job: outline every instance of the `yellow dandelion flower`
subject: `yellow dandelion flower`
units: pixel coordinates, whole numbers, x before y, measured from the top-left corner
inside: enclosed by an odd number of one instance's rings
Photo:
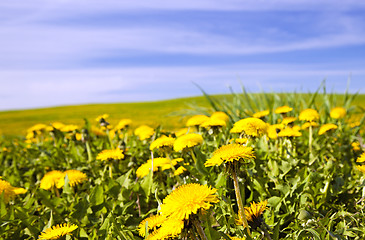
[[[196,214],[199,209],[203,209],[207,210],[213,205],[211,204],[219,202],[218,196],[216,195],[217,189],[195,183],[188,184],[183,185],[172,191],[164,200],[159,211],[162,215],[167,216],[171,219],[181,220],[188,219],[191,214]]]
[[[174,143],[173,147],[176,152],[180,151],[186,148],[190,148],[201,144],[203,141],[202,135],[194,133],[190,133],[179,137],[174,141]]]
[[[121,119],[117,125],[115,126],[115,130],[121,130],[126,128],[131,125],[132,121],[131,119]]]
[[[361,150],[360,145],[360,143],[358,142],[353,142],[351,145],[353,150],[356,151],[360,151]]]
[[[332,109],[331,109],[330,113],[330,117],[336,119],[344,118],[346,115],[346,109],[342,107],[337,107]]]
[[[155,132],[154,129],[146,125],[141,125],[141,126],[136,129],[135,128],[134,134],[139,137],[139,139],[143,141],[144,140],[149,138],[153,136],[154,132]]]
[[[166,165],[170,165],[174,163],[174,162],[166,158],[161,158],[154,158],[152,162],[152,159],[147,160],[147,162],[141,165],[136,171],[136,173],[137,177],[142,178],[148,175],[148,174],[152,168],[153,165],[153,170],[154,172],[158,170],[159,167],[164,166],[165,168],[163,169],[167,169],[166,166]],[[178,161],[175,161],[175,166],[177,162]]]
[[[364,154],[363,152],[361,156],[360,154],[360,156],[357,160],[356,162],[362,163],[365,162],[365,151]]]
[[[116,149],[108,149],[104,150],[97,155],[96,159],[104,161],[111,160],[119,160],[124,158],[123,150],[122,150],[118,148]]]
[[[228,144],[230,145],[225,145],[213,152],[213,156],[205,162],[205,166],[209,166],[220,165],[224,162],[230,162],[244,160],[250,160],[255,158],[254,152],[252,148],[237,144]]]
[[[304,130],[308,128],[310,127],[308,126],[317,127],[320,125],[316,122],[305,122],[301,127],[302,130]]]
[[[332,129],[337,129],[338,127],[337,125],[330,123],[326,124],[325,124],[321,126],[319,130],[318,135],[322,135],[328,131]]]
[[[281,124],[286,125],[287,125],[294,122],[297,118],[295,117],[285,117],[281,122]]]
[[[229,120],[229,116],[224,112],[218,111],[216,112],[214,112],[210,117],[210,119],[215,119],[224,120],[222,121],[227,122]]]
[[[205,115],[197,115],[193,116],[187,120],[186,126],[188,127],[197,126],[201,125],[202,123],[210,119],[209,118],[209,117]]]
[[[0,179],[0,195],[3,194],[4,198],[4,202],[7,203],[17,195],[19,194],[23,194],[23,193],[27,192],[27,190],[23,188],[19,188],[13,187],[10,183],[6,181],[1,179],[1,176]]]
[[[168,137],[164,135],[162,136],[151,143],[150,148],[150,150],[156,149],[167,148],[173,147],[175,139],[172,137]]]
[[[65,182],[65,177],[67,174],[69,181],[69,185],[72,187],[83,182],[87,180],[87,178],[86,174],[78,170],[68,170],[63,173],[64,175],[64,177],[60,178],[60,179],[56,185],[58,189],[64,186]]]
[[[311,122],[315,121],[319,119],[319,113],[314,109],[306,109],[302,111],[301,110],[299,117],[300,120]]]
[[[105,114],[97,116],[95,120],[98,122],[100,122],[102,120],[107,120],[105,119],[109,118],[109,114]]]
[[[39,239],[58,239],[63,236],[72,234],[70,233],[78,228],[78,226],[74,224],[64,223],[65,224],[61,224],[54,226],[50,227],[43,231],[39,237]]]
[[[266,133],[267,129],[267,124],[263,121],[261,119],[255,118],[246,118],[241,120],[240,120],[234,124],[233,128],[229,131],[232,133],[240,133],[245,132],[246,135],[257,137],[262,135]]]
[[[174,175],[176,176],[180,175],[186,171],[187,169],[185,167],[181,166],[175,170]]]
[[[184,228],[184,221],[179,219],[168,218],[161,226],[159,229],[155,230],[152,234],[147,237],[148,240],[155,240],[170,239],[175,237],[181,233],[183,228]]]
[[[79,126],[71,124],[69,125],[64,125],[60,130],[63,132],[72,132],[80,128],[79,127]]]
[[[184,128],[180,129],[176,131],[175,130],[175,135],[176,137],[180,137],[181,136],[189,133],[189,128]]]
[[[251,203],[250,207],[245,207],[244,209],[246,217],[247,220],[249,225],[254,229],[257,229],[257,227],[260,227],[263,220],[261,216],[263,213],[267,208],[267,202],[266,200],[258,203],[252,202]],[[237,223],[238,225],[242,225],[242,220],[238,218]]]
[[[43,177],[41,180],[40,188],[47,190],[48,190],[57,185],[57,184],[61,178],[64,178],[64,173],[61,173],[63,172],[56,170],[52,170],[54,171],[47,172]]]
[[[286,127],[288,128],[283,129],[278,133],[278,137],[298,137],[302,136],[302,133],[298,130],[290,127]]]
[[[269,115],[270,111],[268,110],[262,110],[264,111],[260,111],[253,114],[252,117],[257,118],[262,118],[268,115]]]
[[[223,120],[218,118],[210,118],[206,121],[204,122],[199,126],[206,128],[220,127],[222,127],[226,126],[226,121]]]
[[[140,236],[145,237],[146,235],[146,222],[147,224],[147,229],[149,233],[152,231],[153,231],[157,228],[155,227],[160,227],[162,223],[163,223],[166,221],[166,217],[161,215],[155,215],[145,219],[140,223],[138,227],[138,231]]]
[[[285,105],[283,106],[278,107],[275,109],[275,113],[280,114],[289,112],[293,110],[293,108]]]

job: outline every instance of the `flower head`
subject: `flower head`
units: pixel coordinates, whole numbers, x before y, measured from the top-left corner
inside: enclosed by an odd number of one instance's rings
[[[283,106],[278,107],[275,109],[275,113],[280,114],[286,113],[289,112],[293,110],[293,108],[285,105]]]
[[[211,204],[219,202],[218,196],[216,194],[217,189],[195,183],[191,183],[189,184],[183,185],[174,190],[164,199],[159,212],[163,215],[168,217],[172,219],[181,220],[188,219],[191,214],[197,214],[198,210],[203,209],[207,210],[213,205]]]
[[[205,166],[209,166],[220,165],[224,162],[230,162],[244,160],[250,160],[255,158],[254,152],[252,148],[250,147],[243,146],[239,144],[228,144],[230,145],[225,145],[213,152],[213,156],[205,162]]]
[[[26,192],[27,190],[23,188],[18,188],[14,187],[8,182],[4,180],[0,179],[0,195],[3,194],[4,196],[4,201],[5,203],[9,202],[9,200],[14,198],[16,195],[21,194]]]
[[[41,180],[40,188],[47,190],[51,189],[52,187],[57,186],[57,184],[61,178],[64,178],[64,173],[61,173],[63,172],[56,170],[52,170],[54,171],[47,172],[43,177]],[[61,185],[60,187],[62,187]]]
[[[342,107],[337,107],[332,109],[331,109],[330,113],[330,117],[336,119],[344,118],[346,115],[346,109]]]
[[[261,119],[255,118],[247,118],[240,120],[234,124],[233,128],[229,131],[232,133],[240,133],[245,132],[246,135],[253,136],[255,137],[260,136],[266,133],[267,129],[267,124],[263,121]]]
[[[318,134],[321,135],[322,135],[328,131],[332,129],[337,129],[338,127],[337,125],[330,123],[326,124],[325,124],[320,127]]]
[[[63,173],[64,175],[64,177],[60,178],[56,186],[59,188],[63,187],[65,183],[65,178],[66,174],[68,176],[69,184],[72,187],[83,182],[87,180],[87,178],[86,174],[78,170],[67,170]]]
[[[154,129],[146,125],[141,125],[141,126],[136,129],[135,128],[134,134],[139,137],[140,140],[144,140],[150,138],[154,133]]]
[[[178,152],[186,148],[190,148],[201,144],[203,141],[202,135],[194,133],[190,133],[190,134],[183,135],[177,138],[174,143],[174,151]]]
[[[193,116],[187,120],[186,126],[188,127],[197,126],[201,125],[201,124],[209,119],[209,117],[205,115],[195,115]]]
[[[306,121],[311,122],[315,121],[319,119],[319,113],[314,109],[306,109],[302,111],[301,112],[299,116],[299,119],[302,120]]]
[[[116,149],[108,149],[104,150],[97,155],[96,159],[104,161],[111,160],[119,160],[124,158],[123,150],[122,150],[118,148]]]
[[[168,137],[164,135],[162,136],[151,143],[150,148],[150,150],[157,149],[173,147],[175,139],[172,137]]]
[[[252,117],[257,118],[262,118],[268,115],[269,115],[270,111],[269,110],[265,110],[263,111],[257,112],[252,115]]]
[[[53,226],[43,231],[39,237],[39,239],[57,239],[63,236],[67,235],[71,235],[71,232],[78,228],[78,226],[74,224],[64,223],[65,224],[61,224],[54,226]]]

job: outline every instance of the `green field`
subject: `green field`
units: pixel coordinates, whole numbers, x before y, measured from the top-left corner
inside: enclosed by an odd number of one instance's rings
[[[100,104],[65,106],[37,109],[9,111],[0,112],[0,134],[7,135],[25,135],[26,129],[38,123],[48,124],[57,121],[67,124],[76,124],[82,126],[84,123],[84,118],[88,119],[92,124],[97,116],[106,113],[110,115],[110,120],[111,124],[117,123],[120,119],[129,118],[133,120],[132,127],[136,127],[142,124],[146,124],[154,127],[161,125],[164,129],[169,130],[179,128],[184,126],[184,115],[195,114],[200,110],[208,112],[211,108],[207,99],[202,95],[197,97],[181,98],[177,99],[152,102],[126,103]],[[357,95],[353,102],[353,105],[365,108],[365,94]],[[215,95],[211,97],[219,101],[224,100],[230,102],[234,98],[232,95]],[[336,95],[336,99],[340,106],[344,95]],[[289,94],[282,93],[276,95],[283,97]],[[317,102],[323,101],[319,95]],[[245,102],[245,97],[241,93],[243,102]],[[264,95],[262,94],[251,94],[254,95]],[[306,96],[307,94],[298,94]]]

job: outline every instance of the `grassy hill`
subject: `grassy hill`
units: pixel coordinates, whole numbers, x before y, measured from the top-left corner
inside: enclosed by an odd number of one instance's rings
[[[187,115],[197,113],[196,109],[209,111],[210,107],[209,103],[203,95],[198,97],[182,98],[170,100],[152,102],[132,103],[96,104],[54,107],[49,108],[9,111],[0,112],[0,134],[7,135],[24,135],[27,129],[33,125],[39,123],[49,124],[56,121],[59,121],[66,124],[76,124],[82,126],[85,118],[94,123],[97,116],[106,113],[110,115],[110,124],[116,124],[120,119],[129,118],[133,120],[132,128],[144,124],[152,126],[162,125],[164,129],[170,130],[183,127],[184,123],[183,115]],[[356,96],[353,104],[365,108],[365,94]],[[219,101],[232,101],[233,95],[214,95],[213,98]],[[339,103],[344,95],[335,95]],[[285,99],[285,92],[277,95]],[[305,98],[307,94],[302,94]]]

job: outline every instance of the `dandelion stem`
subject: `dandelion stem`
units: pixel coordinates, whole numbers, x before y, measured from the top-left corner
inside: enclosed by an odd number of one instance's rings
[[[192,222],[194,225],[199,235],[201,240],[208,240],[207,236],[206,236],[204,231],[201,225],[199,220],[194,218],[193,217]]]
[[[250,230],[248,224],[246,216],[244,212],[244,209],[241,195],[240,191],[239,184],[236,171],[236,164],[234,164],[233,167],[232,171],[231,169],[231,174],[233,179],[234,185],[238,207],[238,209],[239,219],[242,220],[243,224],[244,227],[247,228],[247,232],[250,237],[251,235]]]

